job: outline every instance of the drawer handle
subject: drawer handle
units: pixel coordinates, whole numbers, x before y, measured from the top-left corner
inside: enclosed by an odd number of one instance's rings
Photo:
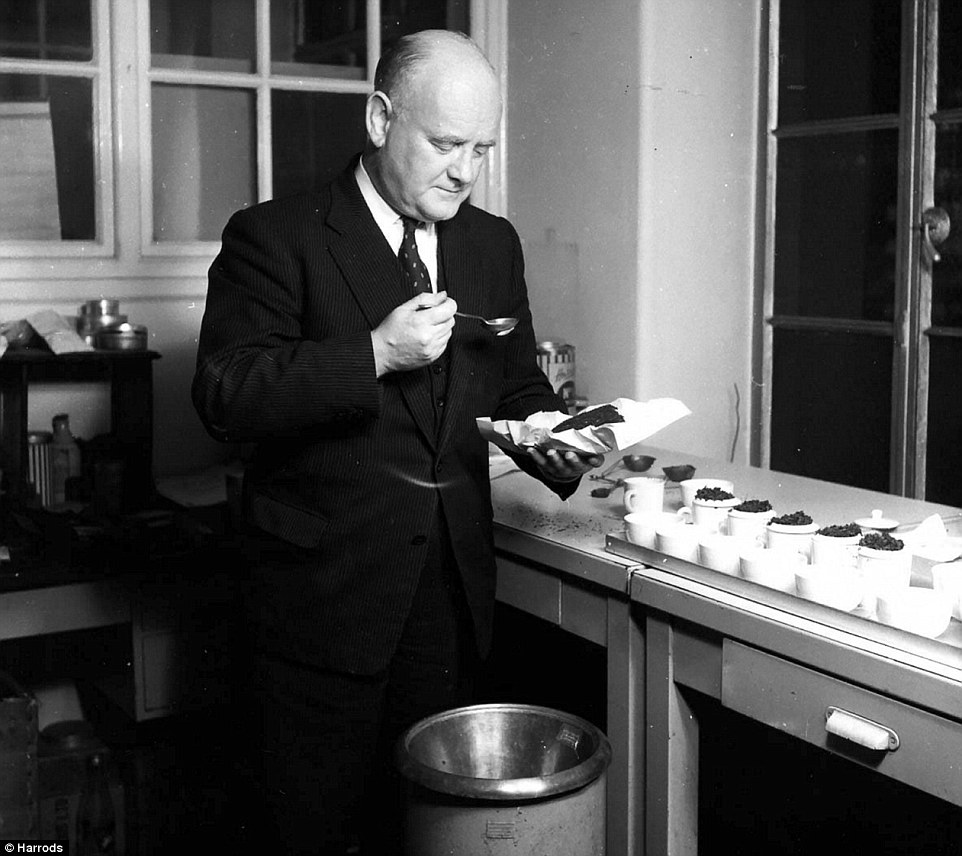
[[[826,731],[864,747],[877,751],[896,751],[900,744],[899,737],[894,730],[853,713],[831,706],[826,709]]]

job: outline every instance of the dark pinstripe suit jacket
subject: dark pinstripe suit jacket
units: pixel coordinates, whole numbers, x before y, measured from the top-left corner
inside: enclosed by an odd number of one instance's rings
[[[288,656],[329,667],[370,674],[384,667],[402,628],[424,556],[425,538],[436,521],[440,501],[483,651],[488,647],[495,583],[487,446],[476,428],[475,417],[522,419],[534,411],[564,409],[537,364],[518,236],[508,222],[465,204],[454,219],[439,224],[439,251],[446,289],[463,311],[487,316],[518,316],[522,321],[512,334],[497,338],[476,322],[458,321],[449,344],[449,375],[443,419],[436,429],[429,368],[376,378],[370,331],[410,294],[402,285],[397,259],[373,219],[356,185],[352,167],[320,192],[263,203],[234,214],[224,231],[222,249],[212,265],[192,393],[195,406],[209,432],[217,439],[257,443],[245,476],[244,517],[258,535],[253,546],[259,560],[252,584],[264,641]],[[576,486],[555,484],[550,487],[566,497]]]

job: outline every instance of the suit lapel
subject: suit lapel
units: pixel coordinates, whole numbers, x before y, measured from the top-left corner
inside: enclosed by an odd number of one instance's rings
[[[461,310],[473,313],[481,313],[483,301],[483,272],[480,258],[462,218],[457,217],[439,225],[440,262],[443,266],[445,289],[457,302]],[[459,413],[471,388],[470,379],[470,361],[461,345],[462,339],[467,334],[464,322],[458,319],[448,348],[449,360],[445,413]],[[442,448],[454,428],[454,420],[442,418],[438,444]]]
[[[328,242],[329,250],[357,301],[372,330],[392,311],[411,296],[403,285],[396,257],[389,246],[366,205],[354,178],[356,159],[332,186],[332,199],[327,224],[337,234]],[[391,380],[399,387],[417,425],[432,446],[436,443],[435,419],[429,379],[420,371],[394,373]]]

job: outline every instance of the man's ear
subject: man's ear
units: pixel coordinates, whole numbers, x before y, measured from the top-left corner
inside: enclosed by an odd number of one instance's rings
[[[393,114],[393,108],[389,97],[381,91],[374,91],[367,99],[365,118],[368,136],[375,147],[380,148],[384,143]]]

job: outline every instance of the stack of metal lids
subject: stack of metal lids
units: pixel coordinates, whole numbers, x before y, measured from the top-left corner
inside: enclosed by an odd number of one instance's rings
[[[147,345],[147,330],[144,326],[129,323],[126,315],[119,312],[119,300],[107,299],[89,300],[81,306],[78,318],[78,334],[92,347],[103,350],[144,350]]]

